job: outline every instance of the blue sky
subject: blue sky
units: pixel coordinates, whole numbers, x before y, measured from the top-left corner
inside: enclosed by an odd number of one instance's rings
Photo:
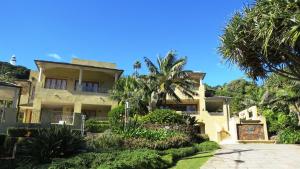
[[[177,51],[178,56],[188,56],[188,61],[186,69],[202,71],[208,73],[204,81],[211,85],[221,84],[245,76],[237,68],[222,63],[221,56],[216,52],[219,44],[219,38],[226,23],[235,11],[239,10],[245,5],[252,2],[248,0],[229,0],[225,1],[217,0],[204,1],[190,0],[87,0],[0,0],[0,61],[8,61],[14,53],[17,58],[17,64],[25,66],[32,69],[36,69],[33,60],[38,59],[69,62],[73,57],[117,63],[118,67],[125,70],[125,74],[131,74],[133,70],[132,65],[137,60],[143,61],[144,56],[154,59],[172,49]],[[146,72],[145,65],[142,65],[142,73]]]

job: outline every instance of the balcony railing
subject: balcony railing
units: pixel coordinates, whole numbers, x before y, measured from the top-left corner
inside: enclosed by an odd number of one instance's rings
[[[214,115],[219,116],[217,115],[221,116],[224,115],[224,112],[207,112],[211,115]]]
[[[51,119],[51,123],[58,124],[66,124],[71,125],[73,122],[73,116],[67,115],[53,115]]]
[[[198,115],[201,113],[198,111],[175,111],[182,114],[194,115]]]

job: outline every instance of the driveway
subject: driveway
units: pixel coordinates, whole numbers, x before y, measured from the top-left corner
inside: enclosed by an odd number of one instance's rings
[[[218,150],[214,156],[210,159],[209,159],[205,165],[200,168],[203,169],[300,169],[300,146],[296,145],[290,145],[268,144],[235,144],[233,145],[223,145],[221,150]]]

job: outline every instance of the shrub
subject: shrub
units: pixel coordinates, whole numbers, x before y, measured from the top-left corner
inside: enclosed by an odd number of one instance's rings
[[[94,133],[101,133],[110,128],[109,122],[107,121],[99,121],[94,119],[90,119],[85,122],[86,131]]]
[[[168,165],[161,157],[158,152],[153,150],[142,149],[140,150],[136,150],[116,151],[109,153],[84,153],[68,159],[58,160],[54,161],[48,169],[64,169],[69,168],[73,169],[77,168],[84,169],[90,168],[95,169],[125,169],[155,169],[166,168]]]
[[[39,129],[35,128],[19,128],[11,127],[7,129],[7,132],[8,136],[13,137],[31,137],[36,135],[37,134],[37,130]]]
[[[108,131],[105,132],[95,137],[88,138],[87,141],[87,146],[89,150],[97,152],[100,152],[113,150],[120,149],[122,148],[124,143],[123,138],[121,136]]]
[[[183,116],[184,115],[179,114],[172,110],[166,109],[157,109],[142,117],[142,122],[147,123],[167,124],[185,124],[185,120]]]
[[[206,141],[204,142],[199,144],[195,144],[195,146],[198,150],[199,151],[201,152],[206,151],[210,151],[215,150],[220,148],[220,147],[216,142],[212,141]]]
[[[203,143],[201,142],[209,141],[209,136],[206,134],[194,134],[194,141],[198,143]]]
[[[126,130],[125,130],[122,132],[121,132],[124,136],[128,138],[132,137],[137,138],[144,138],[150,140],[163,140],[169,137],[172,137],[176,135],[180,135],[180,133],[173,131],[172,131],[165,129],[159,129],[155,130],[143,128],[139,127],[141,128],[133,128]]]
[[[110,111],[109,112],[108,114],[109,122],[113,130],[118,130],[123,129],[124,125],[124,120],[123,122],[124,117],[125,107],[123,106],[119,106],[115,108]]]
[[[293,129],[289,128],[288,128],[286,129],[285,129],[279,132],[277,139],[278,143],[293,144],[300,144],[300,131],[298,130]]]
[[[3,146],[4,143],[6,138],[7,138],[7,135],[5,134],[0,134],[0,147]]]
[[[191,143],[189,137],[185,135],[178,135],[176,136],[171,137],[164,139],[166,140],[158,140],[154,141],[152,140],[148,140],[144,138],[129,138],[125,139],[124,147],[134,149],[141,148],[146,148],[158,150],[164,150],[170,148],[176,148],[190,145]]]
[[[173,161],[176,161],[181,158],[188,156],[193,155],[198,152],[198,149],[195,147],[185,147],[183,148],[173,149],[169,149],[165,151],[164,152],[164,153],[169,154],[173,155],[172,156]]]
[[[65,157],[72,155],[76,153],[82,149],[84,145],[84,141],[82,137],[74,132],[72,132],[70,128],[65,125],[61,127],[52,127],[43,129],[39,129],[35,137],[28,138],[24,140],[24,141],[20,143],[21,156],[30,157],[30,160],[37,161],[43,163],[50,162],[52,158]]]

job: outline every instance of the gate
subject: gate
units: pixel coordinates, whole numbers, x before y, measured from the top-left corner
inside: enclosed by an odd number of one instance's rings
[[[264,140],[264,131],[263,124],[237,124],[238,136],[238,140]]]

